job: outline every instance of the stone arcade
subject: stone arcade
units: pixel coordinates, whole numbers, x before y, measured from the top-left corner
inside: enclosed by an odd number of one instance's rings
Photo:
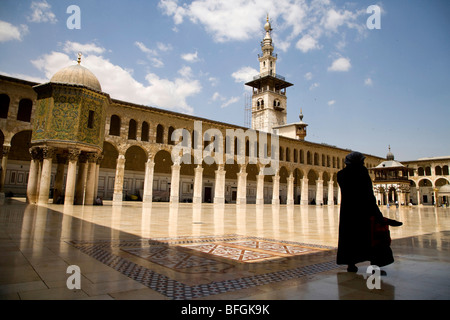
[[[190,134],[192,146],[183,146],[193,150],[200,143],[203,150],[212,142],[206,131],[210,129],[218,130],[225,138],[227,129],[246,131],[248,128],[113,99],[103,91],[97,78],[82,65],[81,56],[76,64],[58,71],[48,83],[40,84],[0,75],[0,142],[3,148],[0,181],[0,194],[26,196],[30,203],[47,203],[50,198],[56,203],[92,205],[96,196],[117,203],[127,200],[185,202],[301,204],[338,205],[340,196],[335,174],[344,166],[343,160],[350,150],[306,141],[306,125],[300,112],[300,122],[287,124],[287,88],[293,85],[275,72],[277,59],[271,37],[272,28],[267,20],[259,57],[260,71],[247,85],[253,88],[252,105],[252,129],[257,133],[268,132],[268,142],[246,140],[239,151],[246,157],[244,163],[237,161],[237,141],[235,140],[234,162],[212,163],[205,160],[200,164],[173,163],[171,153],[178,142],[171,139],[175,129],[184,129]],[[450,156],[403,162],[413,173],[406,182],[412,193],[404,200],[422,204],[432,204],[437,198],[436,188],[449,184]],[[263,147],[267,155],[279,163],[278,170],[271,175],[264,175],[265,163],[250,161],[250,154],[258,154]],[[366,165],[370,170],[386,159],[366,154]],[[195,124],[201,122],[202,130],[200,141],[194,137]],[[279,145],[275,151],[270,138],[278,139]]]

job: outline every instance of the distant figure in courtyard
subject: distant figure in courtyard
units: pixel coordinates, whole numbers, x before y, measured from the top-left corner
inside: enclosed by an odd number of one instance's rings
[[[372,265],[380,267],[390,264],[394,262],[392,251],[390,245],[389,225],[394,226],[399,226],[403,223],[393,220],[384,218],[377,205],[373,190],[372,182],[367,169],[364,165],[364,161],[365,157],[359,152],[351,152],[345,159],[346,167],[337,173],[337,180],[341,190],[341,202],[340,213],[339,236],[337,256],[337,264],[342,265],[348,265],[347,271],[352,272],[359,271],[355,264],[366,261],[370,261]]]
[[[98,195],[95,201],[94,205],[101,205],[99,206],[103,205],[103,204],[102,197],[101,199]]]

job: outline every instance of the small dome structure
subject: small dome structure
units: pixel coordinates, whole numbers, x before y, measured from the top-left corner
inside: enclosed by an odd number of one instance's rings
[[[81,59],[81,53],[78,59],[78,64],[66,67],[57,72],[51,79],[50,82],[55,83],[73,85],[83,86],[93,90],[101,92],[102,90],[100,83],[96,77],[91,71],[84,67],[80,65]]]
[[[394,155],[391,151],[390,145],[389,147],[389,152],[387,154],[386,159],[389,161],[394,161],[395,159]]]

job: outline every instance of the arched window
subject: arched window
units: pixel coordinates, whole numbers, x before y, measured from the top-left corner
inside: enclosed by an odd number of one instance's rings
[[[22,99],[19,103],[18,113],[17,116],[17,120],[26,122],[30,122],[31,120],[32,105],[32,101],[29,99]]]
[[[443,175],[449,175],[449,168],[446,164],[444,167],[443,165]]]
[[[310,151],[308,151],[307,154],[307,164],[312,165],[312,159]]]
[[[136,140],[137,134],[137,124],[135,120],[131,119],[129,123],[128,139],[131,140]]]
[[[442,170],[440,166],[436,166],[435,169],[435,175],[442,175]]]
[[[8,116],[8,114],[9,108],[10,100],[9,96],[5,94],[1,94],[0,97],[0,118],[4,118],[5,120]]]
[[[290,162],[290,149],[288,148],[286,148],[286,158],[285,156],[286,161]]]
[[[164,128],[163,126],[159,124],[157,127],[156,134],[156,143],[164,143]]]
[[[298,153],[297,149],[294,149],[294,162],[297,163],[298,163]]]
[[[426,167],[425,170],[425,175],[427,176],[431,176],[431,168],[430,167]]]
[[[246,140],[245,154],[248,158],[249,156],[250,148],[249,141],[250,140]]]
[[[282,147],[280,147],[279,150],[279,159],[280,161],[284,161],[284,151]]]
[[[421,167],[419,167],[418,170],[418,176],[424,176],[424,169]]]
[[[168,144],[170,145],[174,145],[175,143],[175,141],[172,141],[172,135],[175,129],[171,126],[170,126],[168,130]]]
[[[110,129],[109,134],[113,136],[120,136],[121,121],[120,117],[116,115],[112,115],[111,118],[110,125]]]
[[[145,120],[142,124],[141,139],[141,141],[149,141],[149,126],[147,122]]]
[[[318,153],[315,153],[314,156],[314,165],[319,165],[319,157]]]

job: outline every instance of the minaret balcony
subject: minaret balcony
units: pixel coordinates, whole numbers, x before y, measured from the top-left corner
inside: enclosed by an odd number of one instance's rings
[[[253,80],[257,80],[265,77],[270,76],[274,77],[280,80],[284,81],[286,80],[285,77],[277,74],[272,73],[274,72],[269,71],[269,72],[262,73],[253,77]]]

